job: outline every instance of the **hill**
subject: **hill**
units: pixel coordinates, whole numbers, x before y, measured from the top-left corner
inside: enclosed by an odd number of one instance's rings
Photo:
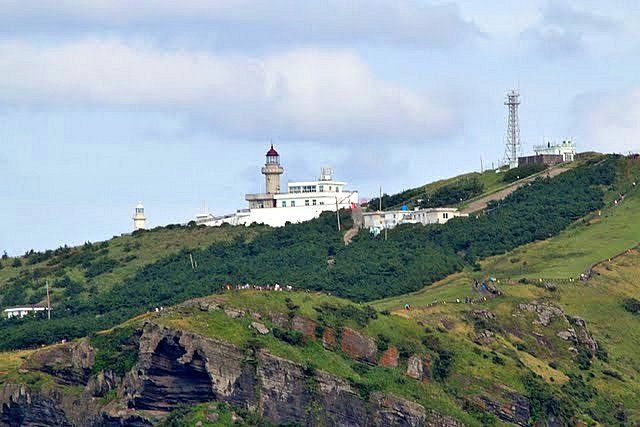
[[[190,229],[173,230],[180,236],[198,235],[219,241],[204,248],[179,250],[143,267],[121,282],[110,286],[97,286],[97,273],[112,274],[104,266],[126,262],[109,257],[109,247],[128,244],[117,240],[72,250],[75,264],[67,265],[63,254],[50,253],[51,260],[46,261],[57,277],[47,279],[54,285],[54,320],[44,323],[32,318],[19,321],[3,321],[0,325],[0,348],[9,349],[37,345],[80,336],[118,324],[127,318],[154,308],[178,303],[187,299],[221,291],[227,283],[275,284],[280,283],[333,294],[355,300],[364,301],[413,291],[469,267],[478,268],[477,261],[556,234],[590,212],[604,206],[605,198],[627,182],[622,172],[632,161],[621,157],[609,156],[599,158],[552,178],[541,178],[521,187],[503,200],[493,202],[486,214],[452,220],[447,225],[404,226],[392,231],[386,241],[361,232],[348,247],[343,245],[342,234],[336,232],[334,215],[326,214],[316,220],[276,229],[265,227],[225,227],[214,231]],[[12,279],[3,289],[2,300],[4,306],[30,298],[42,299],[47,276],[27,277]],[[131,236],[134,241],[149,236],[149,242],[155,242],[153,234],[167,231],[158,230]],[[86,266],[83,277],[74,281],[73,272]],[[351,226],[347,212],[343,214],[343,225]]]
[[[403,226],[391,231],[387,241],[360,232],[346,248],[330,214],[304,224],[275,229],[260,227],[218,229],[172,228],[125,236],[131,239],[164,239],[169,232],[180,236],[198,235],[206,247],[182,249],[151,260],[121,283],[101,284],[99,293],[67,309],[51,322],[29,319],[0,325],[1,345],[9,349],[89,335],[83,339],[40,349],[0,353],[0,400],[7,402],[21,386],[31,394],[3,407],[2,418],[40,414],[45,406],[52,425],[76,414],[106,426],[107,422],[146,425],[144,420],[172,425],[217,425],[235,419],[246,425],[317,422],[320,416],[328,425],[353,423],[423,425],[579,424],[622,425],[640,423],[640,367],[634,353],[640,343],[639,254],[635,249],[640,237],[638,222],[640,161],[630,158],[606,156],[595,158],[557,176],[529,181],[503,200],[492,201],[484,213],[440,226]],[[263,285],[276,283],[324,292],[277,292]],[[71,270],[63,270],[58,279],[69,288]],[[250,290],[236,290],[243,283],[251,283]],[[349,216],[343,212],[343,223],[350,227]],[[215,292],[219,295],[184,301]],[[155,312],[154,307],[179,305]],[[88,287],[81,282],[80,299]],[[6,289],[12,290],[15,282],[6,281]],[[74,248],[80,255],[89,249]]]
[[[391,425],[401,421],[407,425],[480,425],[552,423],[621,425],[640,421],[638,365],[634,352],[640,342],[640,320],[637,309],[626,303],[638,295],[640,285],[634,279],[640,270],[640,253],[634,250],[594,267],[592,280],[561,283],[493,283],[500,295],[466,285],[466,294],[475,300],[473,304],[457,303],[442,293],[448,288],[463,288],[459,278],[427,288],[440,303],[387,312],[384,301],[370,306],[315,293],[266,290],[232,290],[216,296],[193,300],[133,319],[116,328],[76,341],[33,351],[3,354],[0,375],[0,400],[16,384],[27,385],[30,399],[2,406],[3,421],[18,413],[27,418],[46,404],[57,417],[81,416],[98,424],[106,422],[170,422],[174,425],[216,425],[212,420],[236,418],[249,425],[276,423],[306,423],[321,416],[328,426],[368,422],[374,425]],[[84,412],[74,413],[63,396],[71,396]]]

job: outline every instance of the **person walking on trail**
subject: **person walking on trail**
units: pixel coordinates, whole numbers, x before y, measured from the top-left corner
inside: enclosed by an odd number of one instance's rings
[[[411,309],[410,304],[406,303],[405,305],[405,309],[406,311],[410,311]]]

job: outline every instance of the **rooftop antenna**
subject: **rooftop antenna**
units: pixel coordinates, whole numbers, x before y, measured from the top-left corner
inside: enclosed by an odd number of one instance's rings
[[[504,105],[508,106],[508,117],[507,121],[505,155],[505,163],[509,165],[510,168],[514,168],[518,166],[518,154],[521,146],[518,110],[520,103],[518,90],[511,90],[507,95]]]
[[[50,311],[51,313],[50,296],[49,289],[48,280],[44,283],[46,283],[47,304],[47,312],[48,320],[52,319],[51,318]]]

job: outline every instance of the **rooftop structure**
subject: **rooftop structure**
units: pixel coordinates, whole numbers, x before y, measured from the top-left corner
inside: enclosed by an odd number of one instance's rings
[[[576,143],[571,140],[563,140],[563,141],[556,143],[547,142],[547,144],[539,145],[533,147],[534,151],[536,155],[561,155],[564,162],[573,161],[575,157],[576,153]]]
[[[294,223],[306,221],[317,217],[324,211],[335,211],[341,209],[350,209],[358,204],[358,191],[348,191],[346,182],[334,180],[332,168],[322,168],[320,175],[317,180],[288,182],[287,187],[287,192],[281,192],[280,183],[280,176],[285,171],[280,162],[279,154],[272,145],[266,154],[266,161],[260,172],[265,175],[265,193],[246,194],[245,198],[249,204],[248,209],[241,209],[232,214],[217,217],[209,213],[200,214],[196,218],[196,223],[215,226],[225,223],[236,225],[249,225],[253,223],[262,223],[273,226],[284,226],[287,222]]]

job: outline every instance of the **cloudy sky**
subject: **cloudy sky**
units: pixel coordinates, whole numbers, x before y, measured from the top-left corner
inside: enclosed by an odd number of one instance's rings
[[[313,178],[327,164],[364,197],[375,195],[380,185],[389,193],[479,168],[481,157],[487,166],[504,156],[505,95],[512,87],[521,91],[521,128],[524,153],[545,139],[575,138],[580,149],[622,153],[639,149],[640,117],[640,11],[635,0],[590,1],[426,0],[215,0],[0,0],[0,249],[12,254],[104,239],[130,230],[132,209],[140,199],[145,204],[150,226],[187,221],[204,208],[219,215],[244,206],[243,193],[259,191],[262,180],[259,170],[270,140],[277,146],[285,168],[284,181]]]

